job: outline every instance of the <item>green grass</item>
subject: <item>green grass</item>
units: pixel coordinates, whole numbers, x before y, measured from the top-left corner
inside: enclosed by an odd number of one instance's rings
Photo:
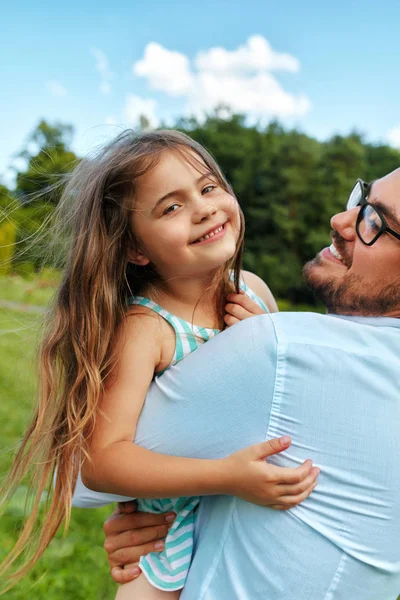
[[[114,598],[116,587],[109,575],[105,552],[102,548],[103,540],[102,526],[105,519],[111,512],[110,508],[92,510],[74,509],[69,533],[65,539],[61,534],[56,537],[34,570],[13,589],[6,594],[7,600],[44,600],[98,600]],[[0,388],[1,392],[0,415],[0,474],[4,474],[10,465],[14,451],[30,417],[35,394],[34,371],[35,346],[41,319],[35,315],[0,309]],[[4,558],[15,542],[23,519],[23,500],[22,493],[16,495],[1,515],[0,524],[0,559]]]

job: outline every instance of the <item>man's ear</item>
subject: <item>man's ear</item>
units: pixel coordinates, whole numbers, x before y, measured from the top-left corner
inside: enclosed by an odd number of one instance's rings
[[[150,263],[150,259],[143,255],[140,251],[130,250],[128,253],[128,258],[129,262],[131,262],[139,266],[144,266]]]

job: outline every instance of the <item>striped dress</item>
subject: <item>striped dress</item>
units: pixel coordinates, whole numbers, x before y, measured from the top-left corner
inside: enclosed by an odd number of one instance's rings
[[[181,498],[155,499],[137,499],[139,511],[155,513],[175,512],[176,516],[165,541],[165,549],[159,553],[151,553],[146,556],[141,557],[139,565],[150,584],[159,589],[166,591],[172,591],[182,589],[186,580],[192,556],[194,528],[197,508],[199,501],[199,497],[179,497]],[[176,344],[174,355],[170,366],[177,363],[221,331],[217,329],[204,328],[191,324],[168,312],[150,299],[138,296],[128,298],[128,304],[145,306],[162,316],[175,330]],[[241,289],[267,312],[267,308],[260,298],[245,284],[241,282]],[[160,377],[165,370],[155,376]]]

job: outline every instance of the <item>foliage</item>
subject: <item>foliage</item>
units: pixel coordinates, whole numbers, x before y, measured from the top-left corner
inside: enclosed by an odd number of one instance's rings
[[[55,253],[56,249],[50,228],[55,207],[59,200],[65,177],[77,163],[77,157],[69,148],[73,131],[72,126],[59,124],[51,125],[42,120],[28,139],[27,146],[19,155],[26,160],[26,168],[17,173],[15,192],[11,193],[4,186],[0,186],[0,206],[1,212],[0,227],[4,227],[7,232],[16,231],[15,246],[7,255],[8,263],[12,258],[12,268],[14,272],[30,272],[32,268],[37,272],[43,266],[63,262]]]
[[[16,235],[16,228],[14,224],[6,221],[0,224],[0,275],[5,275],[9,273],[11,268],[11,263],[15,245]]]
[[[73,134],[73,128],[69,125],[56,124],[52,126],[42,120],[30,136],[27,147],[19,155],[27,161],[27,168],[17,174],[17,184],[16,193],[22,204],[29,202],[39,201],[56,205],[59,199],[61,186],[65,175],[70,172],[77,163],[77,156],[68,148]]]
[[[400,153],[389,146],[368,144],[357,131],[345,136],[336,135],[322,143],[297,130],[286,130],[276,121],[265,126],[247,125],[244,116],[231,114],[227,107],[220,107],[202,123],[194,118],[177,120],[176,126],[207,147],[215,157],[230,181],[246,217],[246,246],[244,258],[245,267],[258,273],[270,286],[276,296],[285,298],[293,304],[315,302],[302,279],[301,270],[303,265],[325,246],[330,244],[330,217],[343,209],[350,189],[357,177],[371,181],[400,166]],[[13,211],[12,218],[17,228],[17,250],[12,261],[16,270],[23,271],[26,267],[18,267],[18,263],[32,263],[36,272],[44,265],[62,264],[62,256],[54,257],[49,252],[51,237],[48,226],[60,193],[59,183],[63,175],[69,172],[77,159],[69,147],[73,131],[71,126],[59,124],[50,125],[42,120],[29,139],[28,145],[22,154],[27,159],[27,168],[18,173],[16,195],[20,202],[20,210]],[[142,128],[147,129],[149,124],[142,119]]]

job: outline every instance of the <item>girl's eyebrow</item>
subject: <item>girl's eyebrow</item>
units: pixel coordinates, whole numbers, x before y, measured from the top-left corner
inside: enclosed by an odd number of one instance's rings
[[[154,206],[152,210],[153,211],[163,202],[167,199],[173,196],[178,194],[181,190],[174,190],[170,192],[169,192],[161,197],[162,198],[158,199]],[[211,177],[215,177],[214,173],[211,171],[207,171],[207,172],[201,175],[196,181],[196,186],[200,183],[205,179],[209,179],[211,175]]]

